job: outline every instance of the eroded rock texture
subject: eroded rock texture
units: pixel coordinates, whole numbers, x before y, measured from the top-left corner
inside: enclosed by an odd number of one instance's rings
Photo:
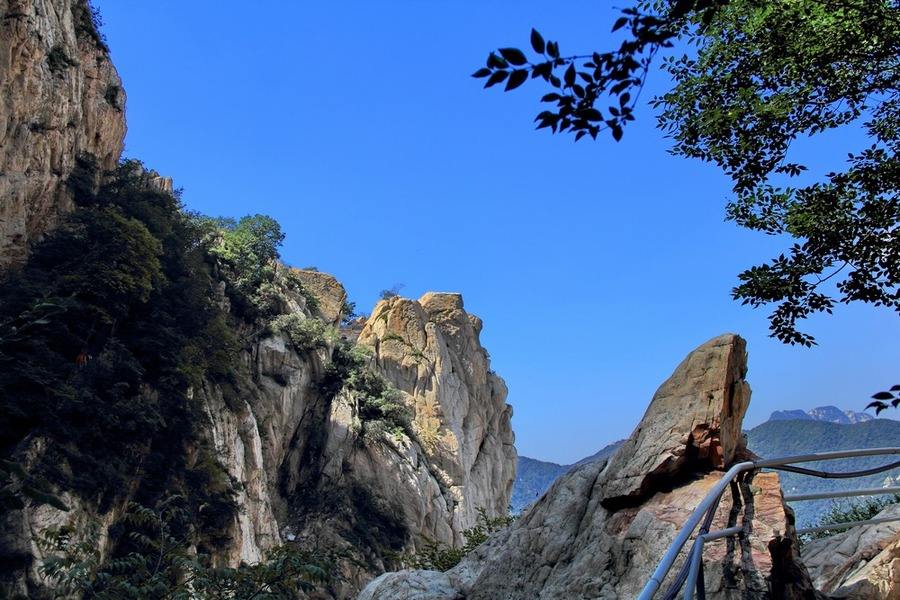
[[[428,293],[417,301],[397,297],[377,304],[357,342],[373,349],[377,369],[402,392],[413,412],[413,423],[416,435],[436,478],[442,482],[441,498],[433,504],[441,507],[436,523],[451,523],[451,531],[433,530],[433,539],[449,543],[461,543],[461,532],[475,523],[478,509],[485,509],[490,517],[506,515],[515,474],[516,453],[511,425],[512,408],[506,404],[507,390],[505,382],[491,370],[487,353],[480,344],[481,320],[465,312],[460,294]]]
[[[447,574],[423,571],[388,573],[373,581],[360,596],[360,600],[415,598],[421,600],[571,598],[611,599],[636,597],[691,511],[722,475],[720,468],[745,452],[739,426],[751,396],[746,380],[746,343],[736,335],[725,335],[707,342],[688,356],[657,392],[642,421],[622,448],[609,460],[586,464],[561,477],[548,492],[512,526],[494,536]],[[778,475],[766,473],[743,481],[723,497],[712,527],[741,524],[753,531],[750,541],[721,540],[707,544],[705,555],[708,598],[755,598],[798,597],[796,581],[786,582],[777,596],[772,592],[774,571],[784,571],[785,565],[797,568],[801,580],[806,574],[796,562],[792,517],[783,504]],[[782,544],[776,570],[768,546],[772,539]],[[682,563],[680,559],[663,588],[667,586]]]
[[[831,597],[861,600],[886,600],[900,598],[900,521],[856,527],[809,543],[803,548],[802,559],[807,566],[817,588]],[[884,508],[875,518],[900,517],[900,503]]]
[[[506,513],[516,462],[505,384],[492,371],[478,337],[481,321],[465,312],[460,296],[453,294],[428,294],[419,301],[396,299],[378,304],[364,329],[361,344],[371,347],[371,369],[395,383],[413,414],[415,435],[375,429],[361,417],[360,399],[346,389],[327,394],[321,384],[337,350],[332,346],[306,350],[295,348],[284,334],[264,334],[243,355],[249,377],[233,390],[208,380],[191,391],[191,399],[202,407],[205,418],[196,426],[233,482],[238,511],[224,532],[204,547],[222,565],[259,562],[270,548],[287,540],[338,554],[341,576],[324,593],[337,599],[355,596],[367,581],[396,565],[397,555],[419,549],[428,540],[459,543],[462,531],[474,524],[479,507],[494,516]],[[62,492],[62,499],[73,509],[66,514],[49,506],[30,507],[5,517],[0,533],[0,559],[17,561],[15,569],[0,569],[0,590],[39,598],[49,593],[36,570],[45,554],[35,541],[38,532],[70,524],[82,531],[90,521],[101,526],[100,551],[108,551],[105,531],[122,513],[127,496],[119,505],[101,510],[93,501]],[[319,273],[309,278],[322,284],[308,286],[319,312],[312,310],[303,294],[283,289],[284,308],[303,318],[338,322],[346,292],[333,277]],[[19,456],[27,466],[44,451],[45,440],[33,438]],[[412,358],[391,332],[402,332],[419,351]],[[203,458],[187,447],[188,466]]]
[[[122,151],[125,128],[124,105],[126,97],[105,45],[93,25],[87,0],[0,0],[0,168],[0,269],[23,260],[30,244],[58,222],[60,217],[73,207],[66,183],[79,158],[93,156],[101,170],[113,168]]]

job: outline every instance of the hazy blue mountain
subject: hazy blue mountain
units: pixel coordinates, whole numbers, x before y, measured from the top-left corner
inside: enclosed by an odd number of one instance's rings
[[[794,410],[774,411],[770,416],[769,421],[784,420],[815,420],[807,412],[799,409]]]
[[[567,472],[572,466],[537,460],[519,455],[518,459],[516,477],[510,502],[513,513],[518,513],[526,506],[540,497],[559,476]]]
[[[889,419],[872,419],[862,422],[843,424],[823,420],[803,419],[799,420],[774,420],[763,423],[747,432],[749,448],[758,455],[769,458],[848,449],[900,446],[900,421]],[[889,472],[856,479],[823,479],[791,473],[780,473],[782,486],[786,495],[834,490],[855,489],[900,485],[900,468]],[[820,463],[803,463],[804,467],[835,472],[861,470],[896,461],[897,457],[882,456],[839,460]],[[802,527],[816,522],[820,516],[831,505],[831,500],[792,502],[797,517],[798,525]]]
[[[822,421],[843,424],[851,424],[873,420],[875,417],[867,413],[850,410],[843,411],[837,407],[828,405],[811,409],[807,411],[799,410],[794,410],[776,411],[771,414],[769,421],[785,420],[809,420]]]
[[[605,458],[611,455],[621,444],[624,440],[620,440],[609,445],[592,455],[570,465],[563,465],[539,460],[519,455],[516,478],[510,503],[513,513],[518,513],[525,507],[539,498],[552,484],[559,476],[567,472],[575,466]]]

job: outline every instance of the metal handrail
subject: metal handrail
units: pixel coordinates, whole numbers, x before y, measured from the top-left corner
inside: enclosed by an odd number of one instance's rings
[[[763,468],[781,469],[792,464],[848,458],[900,454],[900,448],[891,447],[818,453],[771,459],[741,462],[732,466],[704,497],[685,522],[636,600],[651,600],[659,590],[664,580],[683,548],[706,513],[722,494],[727,486],[742,473]],[[900,466],[900,462],[888,464],[877,469],[843,474],[825,473],[793,467],[788,470],[821,477],[854,476],[887,470]],[[688,581],[692,579],[690,574],[699,570],[699,562],[702,558],[702,549],[703,541],[711,539],[712,536],[734,528],[704,534],[698,538],[699,542],[691,552],[690,560],[698,562],[690,565]],[[688,586],[684,598],[692,598],[693,588]],[[720,535],[715,539],[737,534],[733,532]],[[696,584],[696,574],[692,581]]]
[[[836,523],[797,530],[797,534],[813,533],[825,531],[833,531],[847,529],[857,526],[864,525],[885,523],[889,522],[900,521],[900,516],[890,517],[876,518],[864,520]]]
[[[884,487],[882,488],[870,488],[854,490],[831,491],[818,493],[784,496],[784,500],[788,502],[838,498],[862,496],[895,494],[900,493],[900,487]]]

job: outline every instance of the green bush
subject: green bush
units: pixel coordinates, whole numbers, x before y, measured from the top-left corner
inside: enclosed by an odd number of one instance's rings
[[[311,318],[295,313],[277,316],[270,324],[270,329],[276,332],[284,333],[298,351],[309,352],[321,348],[326,348],[335,344],[339,339],[339,335],[336,329],[315,318]]]
[[[412,414],[405,404],[400,391],[393,387],[385,378],[371,370],[368,366],[370,357],[368,349],[346,341],[339,341],[335,347],[332,358],[320,382],[320,390],[326,397],[333,397],[343,389],[357,403],[363,428],[363,438],[374,440],[382,438],[385,432],[396,436],[403,434],[414,439],[415,435],[412,425]]]
[[[457,565],[462,559],[485,541],[491,534],[508,526],[516,519],[512,516],[490,518],[484,508],[479,508],[476,524],[463,532],[464,544],[460,547],[455,547],[440,542],[428,541],[418,553],[403,556],[401,560],[408,568],[443,571],[447,571]]]
[[[900,502],[900,495],[895,494],[885,497],[868,498],[859,500],[837,500],[833,501],[828,511],[821,516],[816,527],[867,520],[872,519],[887,506]],[[826,530],[805,535],[802,541],[806,542],[815,539],[825,538],[843,530]]]

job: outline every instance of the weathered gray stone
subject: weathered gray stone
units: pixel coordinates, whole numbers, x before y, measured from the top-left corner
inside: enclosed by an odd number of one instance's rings
[[[684,473],[701,468],[721,468],[732,461],[743,440],[740,427],[750,399],[750,389],[744,378],[746,371],[746,344],[739,336],[728,334],[716,338],[702,345],[689,355],[655,394],[641,422],[619,451],[611,458],[602,493],[602,502],[608,506],[635,501]]]
[[[0,0],[0,167],[0,268],[19,262],[26,256],[29,245],[57,223],[74,206],[66,182],[81,154],[95,156],[100,169],[112,169],[122,152],[125,129],[124,105],[125,95],[119,78],[106,50],[90,33],[87,0]]]
[[[719,469],[742,451],[741,420],[751,396],[743,377],[746,370],[745,342],[736,335],[725,335],[708,342],[693,352],[660,388],[632,437],[606,462],[587,463],[564,475],[510,527],[494,535],[445,575],[428,571],[396,573],[382,578],[383,585],[367,587],[361,597],[367,600],[392,600],[429,586],[441,591],[428,600],[453,598],[445,588],[448,580],[456,593],[468,600],[589,599],[635,598],[691,511],[723,475]],[[796,567],[790,544],[796,543],[791,518],[784,504],[777,474],[765,473],[743,482],[738,489],[740,504],[734,514],[728,491],[713,520],[714,529],[747,520],[755,533],[749,542],[735,546],[733,541],[719,540],[706,546],[706,583],[710,598],[770,598],[774,565],[768,547],[770,540],[787,540],[788,555],[781,560]],[[781,597],[793,597],[792,584],[786,585]],[[663,587],[667,586],[682,563],[681,557]]]
[[[900,598],[900,521],[860,526],[827,537],[815,540],[804,546],[801,556],[813,579],[816,588],[834,598],[844,598],[858,600],[884,600]],[[883,509],[875,518],[900,517],[900,504],[893,504]]]

